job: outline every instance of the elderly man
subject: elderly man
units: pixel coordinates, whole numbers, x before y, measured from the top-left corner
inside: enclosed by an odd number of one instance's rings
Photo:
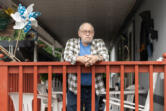
[[[94,33],[94,28],[91,23],[86,22],[84,23],[82,23],[79,28],[78,33],[79,38],[74,38],[70,39],[67,41],[64,53],[64,59],[72,64],[74,64],[77,62],[79,62],[85,65],[85,67],[88,67],[94,65],[96,62],[101,61],[108,61],[109,59],[108,51],[103,40],[101,39],[93,39],[94,37],[95,31]],[[85,111],[91,111],[91,92],[92,78],[92,74],[90,73],[85,73],[87,74],[81,73],[81,111],[83,111],[83,106],[85,106]],[[77,109],[77,75],[75,74],[69,74],[68,77],[68,83],[67,102],[67,111],[76,111]],[[98,95],[104,91],[105,91],[102,75],[98,74],[96,74],[95,77],[95,87],[96,91],[95,100],[95,107],[96,111],[98,111],[99,98]]]

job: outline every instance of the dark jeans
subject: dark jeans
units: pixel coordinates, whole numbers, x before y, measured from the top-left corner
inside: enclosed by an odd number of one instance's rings
[[[91,87],[81,87],[81,111],[83,111],[83,106],[85,106],[85,111],[91,111]],[[67,95],[67,111],[77,111],[77,95],[76,95],[72,92],[68,90]],[[98,111],[99,101],[99,97],[95,95],[95,111]]]

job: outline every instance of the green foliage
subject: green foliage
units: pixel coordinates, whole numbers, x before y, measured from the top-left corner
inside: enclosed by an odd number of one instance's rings
[[[10,16],[6,14],[4,10],[2,8],[0,11],[0,31],[4,31],[7,27],[10,22]]]
[[[19,35],[19,31],[21,31],[21,33],[19,39],[20,40],[24,40],[26,33],[25,34],[23,29],[19,30],[15,30],[14,35],[14,36],[13,40],[17,40],[17,39]]]
[[[3,18],[10,19],[10,16],[6,14],[4,9],[1,9],[0,12],[0,18]]]
[[[11,38],[6,36],[0,36],[0,41],[5,40],[9,40],[7,41],[11,40]]]
[[[11,41],[12,40],[17,40],[19,32],[20,31],[21,31],[21,33],[19,39],[20,40],[24,40],[26,34],[25,34],[23,30],[15,30],[14,31],[13,37],[4,36],[0,36],[0,41],[5,40]]]
[[[48,74],[40,74],[40,79],[41,81],[45,81],[48,80]]]
[[[52,55],[53,53],[53,52],[52,48],[40,40],[38,40],[38,44],[44,44],[44,45],[43,49],[47,52]],[[60,61],[61,57],[61,55],[60,54],[55,52],[55,54],[54,54],[57,59],[58,57],[58,61]],[[55,48],[55,51],[62,52],[62,49],[60,48]]]
[[[48,73],[42,73],[44,74],[40,74],[40,80],[43,81],[49,80],[48,79]],[[56,77],[56,74],[54,72],[52,75],[52,78]]]

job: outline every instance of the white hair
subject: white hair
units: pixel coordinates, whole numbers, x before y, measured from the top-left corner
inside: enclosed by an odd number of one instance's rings
[[[85,22],[83,23],[79,26],[79,30],[81,30],[83,26],[83,25],[88,24],[93,28],[94,31],[94,26],[89,22]]]

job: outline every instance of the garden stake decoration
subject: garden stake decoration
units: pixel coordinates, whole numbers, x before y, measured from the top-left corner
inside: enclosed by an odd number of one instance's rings
[[[34,4],[29,5],[27,8],[27,10],[24,6],[23,7],[20,3],[18,7],[18,12],[16,12],[13,14],[11,14],[11,16],[14,20],[15,21],[15,25],[13,27],[14,29],[18,29],[19,31],[16,44],[14,52],[14,56],[16,54],[16,50],[18,45],[18,41],[20,37],[22,28],[26,34],[31,28],[33,26],[37,27],[38,25],[36,18],[40,15],[41,15],[40,12],[33,12],[33,8]]]

